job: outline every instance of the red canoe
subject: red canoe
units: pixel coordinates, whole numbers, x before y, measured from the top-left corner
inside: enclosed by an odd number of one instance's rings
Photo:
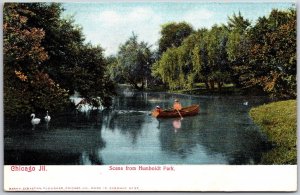
[[[152,111],[152,116],[156,117],[157,118],[171,118],[180,117],[180,116],[177,110],[173,110],[174,109],[170,110],[163,110],[160,112],[159,112],[155,110]],[[200,107],[199,105],[190,105],[192,106],[181,108],[183,109],[179,111],[183,118],[185,116],[190,116],[197,115],[199,111]]]

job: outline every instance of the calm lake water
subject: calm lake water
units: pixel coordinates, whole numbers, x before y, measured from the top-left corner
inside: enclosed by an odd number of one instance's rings
[[[30,117],[22,122],[6,122],[4,127],[6,132],[4,136],[5,164],[20,164],[71,165],[112,164],[234,164],[238,165],[245,164],[259,164],[262,153],[268,148],[267,139],[251,120],[248,113],[251,107],[263,104],[266,100],[261,97],[216,97],[204,96],[200,97],[162,93],[136,93],[125,91],[114,99],[114,109],[100,111],[94,110],[90,111],[86,110],[56,115],[49,113],[53,119],[47,125],[45,121],[33,128],[30,122]],[[179,98],[184,107],[193,104],[200,104],[200,112],[197,116],[186,117],[182,120],[176,119],[162,119],[158,120],[150,115],[150,111],[157,105],[166,108],[171,107],[175,98]],[[249,105],[243,105],[246,100]],[[45,114],[36,117],[43,118]]]

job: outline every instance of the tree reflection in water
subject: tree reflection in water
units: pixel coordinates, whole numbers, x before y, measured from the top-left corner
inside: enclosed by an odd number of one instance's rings
[[[105,121],[104,126],[112,131],[119,130],[121,134],[127,135],[131,136],[132,144],[136,143],[139,136],[141,133],[143,123],[144,125],[145,117],[145,113],[137,111],[128,111],[124,110],[122,111],[118,110],[114,110],[105,113]]]
[[[136,143],[138,138],[141,133],[143,125],[145,121],[145,117],[149,114],[152,107],[148,100],[148,93],[143,93],[131,91],[127,89],[123,91],[124,92],[114,99],[114,104],[113,109],[108,110],[104,110],[103,114],[105,119],[104,126],[112,131],[119,130],[122,134],[131,136],[132,144]]]
[[[19,132],[18,129],[14,129],[8,133],[6,133],[5,150],[5,164],[21,164],[25,165],[30,164],[34,165],[39,164],[51,165],[62,164],[102,164],[102,159],[100,151],[105,147],[105,141],[102,139],[101,130],[102,123],[99,111],[91,111],[93,112],[71,114],[63,115],[65,114],[53,116],[50,124],[41,124],[40,126],[36,126],[35,131],[30,131],[30,126],[24,125],[20,125],[24,127],[23,131]],[[5,124],[8,126],[11,124],[7,123]]]

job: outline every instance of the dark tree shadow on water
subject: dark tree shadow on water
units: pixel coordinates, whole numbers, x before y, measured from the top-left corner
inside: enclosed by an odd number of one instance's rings
[[[42,123],[36,126],[33,131],[31,125],[24,125],[20,124],[15,126],[9,126],[10,130],[4,140],[4,164],[22,164],[26,165],[30,164],[34,165],[38,164],[53,165],[61,165],[98,164],[104,164],[101,155],[101,151],[106,145],[102,137],[101,129],[102,127],[102,113],[97,111],[93,111],[88,113],[73,113],[57,115],[53,115],[52,119],[48,124]]]
[[[111,110],[106,112],[104,116],[104,126],[110,130],[113,131],[117,130],[122,134],[126,134],[130,136],[132,140],[133,145],[134,144],[136,143],[138,138],[141,133],[143,124],[145,123],[145,120],[146,114],[142,112],[136,111],[125,111]]]

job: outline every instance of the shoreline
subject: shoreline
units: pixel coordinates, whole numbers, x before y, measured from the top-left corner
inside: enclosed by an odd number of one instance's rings
[[[263,154],[262,160],[261,164],[270,164],[283,165],[290,164],[294,165],[297,164],[297,100],[287,100],[285,101],[279,101],[266,104],[257,107],[250,110],[249,114],[254,123],[258,125],[262,131],[267,135],[269,140],[274,143],[274,147],[270,150]]]

